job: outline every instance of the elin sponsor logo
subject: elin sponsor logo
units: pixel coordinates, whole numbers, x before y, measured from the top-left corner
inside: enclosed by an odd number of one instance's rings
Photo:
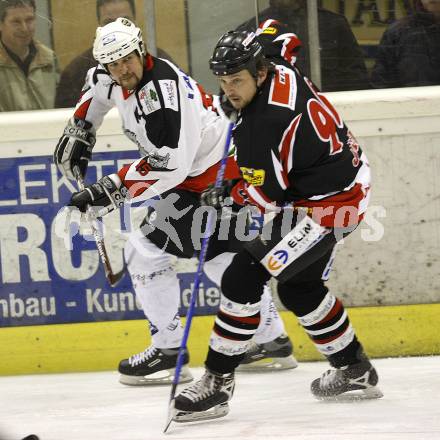
[[[301,241],[307,237],[312,230],[313,229],[312,224],[308,223],[306,223],[301,230],[295,232],[292,238],[287,242],[288,246],[294,249]]]
[[[272,254],[274,255],[269,257],[267,265],[268,265],[269,270],[274,271],[279,270],[283,265],[287,263],[288,258],[288,254],[287,251],[283,250],[279,250]]]

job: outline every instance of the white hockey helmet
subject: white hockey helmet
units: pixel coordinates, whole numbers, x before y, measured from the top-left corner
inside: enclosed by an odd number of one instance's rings
[[[105,65],[115,61],[129,54],[136,50],[141,57],[145,56],[146,52],[145,46],[142,37],[142,31],[129,20],[125,18],[119,17],[114,21],[102,27],[98,27],[96,31],[96,35],[93,47],[93,56],[98,63]]]

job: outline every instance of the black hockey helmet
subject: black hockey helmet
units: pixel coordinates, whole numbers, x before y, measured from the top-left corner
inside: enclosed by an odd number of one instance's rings
[[[256,38],[255,33],[247,31],[229,31],[222,36],[217,43],[209,63],[211,71],[216,75],[229,75],[240,71],[246,69],[255,77],[257,72],[257,61],[264,57],[262,47]]]

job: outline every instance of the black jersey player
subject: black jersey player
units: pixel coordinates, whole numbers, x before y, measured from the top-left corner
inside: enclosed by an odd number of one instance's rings
[[[209,67],[218,78],[221,88],[239,115],[233,134],[237,161],[242,177],[229,193],[236,203],[252,205],[271,217],[260,235],[245,244],[244,249],[237,254],[223,275],[221,284],[223,295],[211,336],[205,374],[198,382],[182,391],[176,398],[174,420],[187,421],[218,417],[226,415],[235,384],[234,371],[239,364],[258,325],[260,313],[260,299],[265,283],[272,277],[277,278],[280,299],[287,309],[293,312],[319,352],[325,356],[333,368],[311,383],[311,391],[318,399],[339,398],[354,394],[359,398],[375,398],[383,396],[377,386],[378,376],[358,340],[341,301],[330,292],[325,284],[338,241],[355,229],[365,213],[369,199],[370,173],[368,162],[355,138],[326,97],[293,65],[283,61],[271,62],[263,56],[262,46],[254,34],[241,31],[231,31],[222,36],[216,46]],[[204,201],[219,208],[222,204],[223,194],[215,189],[204,194]],[[288,47],[291,36],[281,34],[276,39]],[[278,31],[270,24],[259,32],[272,35]]]

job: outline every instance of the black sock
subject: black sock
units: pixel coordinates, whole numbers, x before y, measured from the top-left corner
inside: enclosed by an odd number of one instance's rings
[[[207,357],[205,364],[208,369],[216,373],[225,374],[233,372],[238,366],[244,357],[245,353],[239,355],[231,356],[225,355],[221,353],[217,352],[210,348],[209,349]]]

